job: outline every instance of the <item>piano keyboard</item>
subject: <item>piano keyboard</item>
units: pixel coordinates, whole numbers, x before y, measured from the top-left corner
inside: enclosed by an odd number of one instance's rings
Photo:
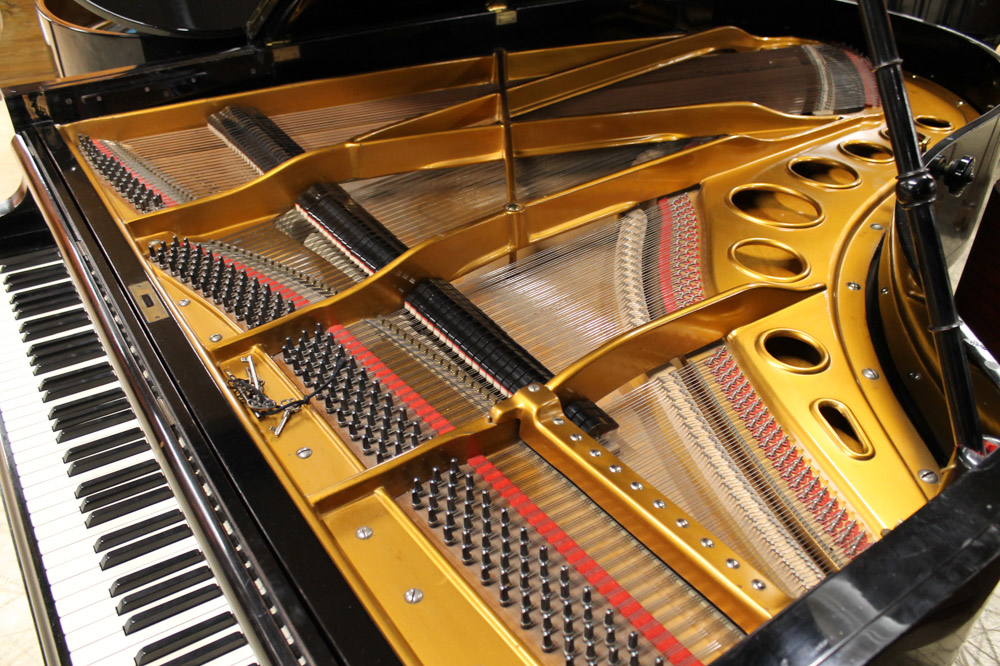
[[[7,351],[1,364],[0,417],[15,470],[72,665],[120,663],[147,666],[197,665],[234,666],[255,663],[256,659],[182,512],[142,432],[54,247],[12,260],[1,269],[12,308],[0,307],[0,342]]]

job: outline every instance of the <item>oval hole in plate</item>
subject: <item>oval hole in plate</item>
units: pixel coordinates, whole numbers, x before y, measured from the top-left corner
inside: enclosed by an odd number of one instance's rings
[[[813,404],[814,414],[818,417],[846,454],[852,458],[861,460],[869,458],[873,455],[874,449],[864,434],[850,410],[841,402],[830,399],[822,399]]]
[[[809,273],[809,267],[807,262],[798,252],[783,244],[767,239],[746,239],[731,246],[729,250],[729,259],[741,270],[751,276],[783,282],[790,282],[800,279]]]
[[[838,160],[818,157],[802,157],[793,159],[789,163],[789,170],[797,176],[806,180],[812,184],[831,189],[843,189],[855,187],[860,184],[861,178],[857,171],[850,166]]]
[[[802,193],[783,187],[767,184],[751,184],[737,188],[731,192],[729,199],[731,204],[746,217],[754,221],[783,228],[801,228],[815,226],[823,220],[822,208],[819,203]]]
[[[758,351],[775,366],[787,371],[800,374],[809,374],[822,371],[829,365],[830,357],[825,347],[813,337],[803,332],[791,329],[776,329],[764,333],[759,339]]]
[[[930,137],[917,131],[918,145],[921,150],[926,150],[929,145]],[[887,126],[878,131],[880,136],[887,141],[891,141],[890,138]]]
[[[893,159],[893,153],[891,147],[872,142],[862,141],[848,141],[839,145],[840,150],[845,153],[861,160],[874,163],[890,163]]]
[[[938,131],[949,131],[955,126],[949,121],[935,116],[927,115],[917,115],[915,119],[916,124],[927,129]]]

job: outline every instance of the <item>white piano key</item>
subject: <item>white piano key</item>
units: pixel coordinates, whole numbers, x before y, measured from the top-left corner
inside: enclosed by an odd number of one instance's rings
[[[108,616],[121,627],[129,615],[118,616],[115,608],[120,598],[111,599],[106,585],[103,591],[103,599],[99,593],[102,590],[91,588],[65,598],[61,598],[56,602],[60,617],[60,623],[65,634],[81,630],[99,621],[94,618],[94,608],[103,602],[108,601]],[[192,590],[188,589],[169,596],[150,605],[150,607],[156,606],[162,603],[169,603],[173,599]],[[196,547],[193,537],[187,540],[187,547],[177,552],[182,552]],[[195,589],[215,583],[211,581],[205,581],[196,585],[191,589]],[[160,556],[159,561],[168,559]],[[80,607],[86,603],[87,607]]]

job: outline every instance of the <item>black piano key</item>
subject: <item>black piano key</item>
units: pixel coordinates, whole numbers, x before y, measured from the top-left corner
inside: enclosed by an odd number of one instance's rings
[[[68,272],[63,264],[53,264],[6,275],[2,280],[8,292],[20,291],[48,283],[68,278]]]
[[[48,356],[37,363],[32,362],[34,375],[44,374],[68,367],[85,361],[104,357],[106,355],[100,343],[96,342],[76,348],[76,349]]]
[[[15,314],[15,320],[19,320],[40,315],[81,303],[79,296],[74,292],[56,295],[49,299],[21,306],[16,306],[14,310]]]
[[[117,424],[124,423],[134,419],[134,414],[126,401],[126,407],[111,414],[92,419],[85,422],[62,430],[57,435],[55,440],[59,443],[63,443],[84,435],[99,431]]]
[[[115,381],[116,377],[111,366],[106,362],[44,378],[39,387],[43,402],[49,402]]]
[[[116,611],[120,615],[136,611],[143,607],[160,600],[168,596],[192,587],[198,584],[213,579],[213,574],[207,566],[202,566],[151,586],[122,598],[116,606]]]
[[[29,342],[84,326],[90,324],[90,317],[84,309],[78,309],[33,319],[23,322],[19,328],[23,342]]]
[[[127,593],[138,588],[156,581],[170,574],[181,570],[203,561],[204,557],[202,553],[196,550],[191,550],[118,578],[110,585],[109,592],[112,597]]]
[[[240,632],[234,632],[225,637],[212,642],[177,658],[161,665],[162,666],[201,666],[246,644],[246,639]]]
[[[221,589],[214,583],[172,599],[170,601],[132,615],[125,623],[123,629],[125,634],[129,635],[167,619],[204,603],[221,595]],[[190,663],[183,661],[177,663]]]
[[[75,288],[69,280],[64,282],[22,291],[12,294],[11,301],[15,306],[31,305],[69,294],[75,294]]]
[[[28,349],[28,356],[34,359],[39,359],[53,354],[57,354],[77,347],[89,343],[97,342],[98,338],[95,332],[91,331],[83,331],[65,336],[55,339],[30,345]]]
[[[74,492],[74,497],[79,499],[94,493],[159,470],[158,462],[150,460],[140,463],[85,481],[78,485]]]
[[[140,493],[166,484],[166,479],[160,471],[155,473],[148,475],[91,495],[83,499],[80,505],[80,513],[86,513],[134,496]]]
[[[145,452],[149,451],[149,445],[143,439],[135,442],[114,448],[110,450],[78,460],[70,464],[67,475],[71,477],[81,473],[97,469],[111,463]]]
[[[221,631],[235,624],[236,620],[232,613],[226,612],[186,628],[171,635],[142,647],[135,656],[135,666],[145,666],[150,663]]]
[[[98,418],[119,412],[130,407],[127,399],[121,391],[116,389],[121,396],[94,405],[91,409],[77,412],[56,419],[52,426],[53,431],[67,430]]]
[[[177,509],[173,509],[166,512],[102,535],[95,540],[94,551],[98,553],[134,540],[158,530],[184,520],[183,514]]]
[[[56,246],[50,247],[5,258],[0,269],[0,273],[7,273],[61,260],[61,256]]]
[[[51,409],[48,415],[49,420],[56,420],[63,419],[87,413],[96,407],[114,400],[124,397],[124,392],[119,388],[114,388],[85,397],[65,402]]]
[[[123,501],[96,510],[89,514],[85,520],[85,524],[88,528],[92,528],[115,519],[121,517],[170,498],[173,494],[166,485]]]
[[[99,564],[101,570],[106,570],[114,567],[177,542],[192,535],[190,527],[186,523],[154,534],[129,544],[107,552],[103,556]]]
[[[144,437],[142,432],[137,426],[128,430],[103,437],[84,444],[72,447],[65,452],[62,459],[67,464],[96,454],[124,444],[140,440]]]
[[[79,295],[74,292],[72,293],[60,294],[49,299],[35,303],[31,303],[21,306],[14,307],[14,319],[19,320],[40,315],[81,303]]]

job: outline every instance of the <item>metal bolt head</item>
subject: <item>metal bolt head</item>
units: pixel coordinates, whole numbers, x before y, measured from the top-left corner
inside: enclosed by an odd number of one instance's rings
[[[310,457],[313,453],[311,449],[307,447],[302,447],[296,451],[296,456],[301,459],[305,459]]]
[[[578,433],[572,433],[570,436],[570,440],[574,442],[578,442],[582,440],[582,435]]]
[[[699,541],[701,545],[706,548],[713,548],[715,544],[713,540],[709,538],[703,538]]]
[[[602,454],[601,450],[595,449],[591,449],[588,454],[592,457],[600,457]]]
[[[188,306],[190,304],[190,300],[186,298],[185,298],[178,301],[178,305],[182,307]]]
[[[666,507],[666,503],[662,500],[660,499],[656,499],[658,500],[654,500],[653,504],[654,508],[659,509],[663,509]]]
[[[889,293],[889,288],[887,287],[883,287],[880,291],[881,294],[884,295],[888,295]]]
[[[915,381],[919,381],[922,377],[921,373],[916,371],[911,371],[908,375],[911,380]]]
[[[851,281],[847,283],[848,290],[857,291],[861,289],[861,285],[859,283],[852,281]]]
[[[883,225],[878,223],[874,223],[870,225],[871,229],[878,231],[880,231],[884,229]]]
[[[643,487],[642,483],[636,481],[631,483],[630,486],[632,490],[639,491],[643,489]]]
[[[423,593],[420,589],[416,588],[409,588],[404,594],[404,598],[406,602],[412,604],[416,604],[420,602],[424,597]]]
[[[687,528],[689,525],[689,521],[683,518],[678,518],[676,521],[677,526],[681,528]]]
[[[217,342],[221,341],[223,337],[221,334],[217,333],[212,335],[209,338],[211,342]]]
[[[362,526],[356,529],[355,535],[358,539],[362,540],[366,540],[370,538],[373,534],[373,530],[368,526]]]
[[[751,580],[751,585],[754,590],[760,591],[766,589],[766,585],[763,581],[756,579]]]
[[[504,206],[504,210],[508,212],[520,212],[524,210],[523,206],[517,203],[509,203]]]
[[[608,470],[612,473],[619,473],[623,470],[622,469],[619,465],[611,465]]]
[[[923,469],[919,471],[918,475],[921,480],[922,481],[929,484],[937,484],[939,480],[938,474],[932,470],[928,469]]]
[[[726,566],[731,569],[738,569],[740,566],[740,562],[735,559],[729,557],[726,561]]]
[[[540,385],[536,383],[532,383],[527,386],[527,390],[530,392],[537,392],[541,389]]]
[[[875,380],[879,379],[879,373],[875,370],[871,368],[866,368],[862,370],[862,376],[870,380]]]
[[[561,417],[557,417],[553,419],[553,424],[557,426],[562,426],[565,422],[565,420]]]

